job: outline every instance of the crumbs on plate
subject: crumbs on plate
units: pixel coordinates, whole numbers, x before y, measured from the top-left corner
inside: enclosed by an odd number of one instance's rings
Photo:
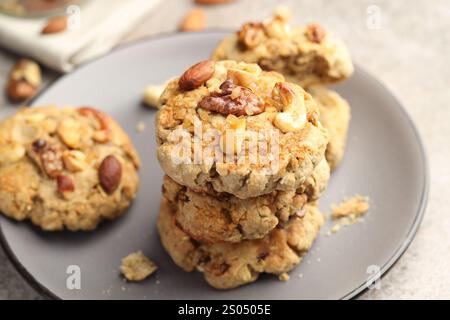
[[[332,210],[331,217],[334,222],[334,224],[331,229],[327,233],[327,235],[338,232],[343,226],[347,226],[355,224],[361,220],[361,216],[365,214],[370,208],[369,198],[365,196],[357,195],[345,200],[337,205],[332,205]]]
[[[132,281],[141,281],[145,279],[149,276],[153,274],[157,269],[156,264],[150,260],[140,251],[130,254],[122,259],[121,267],[120,268],[122,273],[127,280]]]

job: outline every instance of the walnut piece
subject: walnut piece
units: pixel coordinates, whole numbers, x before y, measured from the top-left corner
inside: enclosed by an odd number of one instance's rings
[[[33,143],[33,147],[34,151],[38,154],[39,163],[41,168],[46,175],[52,179],[57,178],[63,170],[63,163],[61,157],[61,152],[56,148],[44,141],[39,139]]]
[[[262,23],[258,22],[249,22],[245,23],[237,33],[238,41],[241,46],[246,49],[252,49],[258,46],[261,42],[264,37],[264,28]]]
[[[244,87],[235,85],[232,80],[229,79],[221,84],[220,89],[222,91],[213,93],[209,96],[203,98],[198,105],[198,107],[225,115],[229,115],[231,114],[236,116],[255,115],[262,113],[264,110],[264,104],[262,100],[249,89]]]

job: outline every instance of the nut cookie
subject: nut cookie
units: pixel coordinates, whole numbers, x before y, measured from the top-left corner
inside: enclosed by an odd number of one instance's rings
[[[140,164],[139,157],[130,140],[121,127],[110,117],[104,113],[89,107],[75,108],[69,107],[61,108],[49,107],[23,109],[0,123],[0,211],[6,215],[17,220],[29,219],[44,230],[51,231],[66,229],[74,231],[95,229],[98,223],[104,219],[113,219],[120,215],[130,204],[137,192],[139,180],[137,172]]]
[[[340,96],[337,92],[330,90],[322,86],[316,86],[308,88],[308,91],[313,97],[319,106],[320,112],[320,121],[325,128],[328,129],[329,136],[329,140],[325,154],[331,170],[335,169],[341,161],[344,155],[351,113],[350,107],[347,101]]]
[[[220,289],[228,289],[256,281],[260,273],[269,273],[279,275],[289,271],[299,264],[303,256],[310,248],[324,221],[323,216],[314,205],[308,205],[304,217],[295,219],[284,228],[275,228],[265,237],[261,239],[243,241],[239,243],[220,243],[208,245],[202,244],[192,240],[187,233],[183,231],[175,220],[176,206],[163,197],[157,224],[162,244],[175,263],[184,270],[189,272],[195,269],[202,271],[207,282],[213,287]]]
[[[231,242],[235,243],[248,239],[261,239],[277,226],[284,226],[292,216],[302,217],[305,213],[305,204],[318,199],[322,191],[326,188],[330,173],[328,163],[324,158],[303,185],[296,190],[286,191],[274,191],[269,194],[243,200],[228,194],[220,194],[213,196],[202,193],[197,193],[188,188],[181,186],[165,175],[163,186],[163,196],[177,206],[175,217],[181,228],[194,240],[204,243]]]
[[[215,60],[223,60],[228,59],[250,63],[258,63],[264,70],[272,70],[282,73],[288,81],[296,83],[304,87],[316,84],[334,83],[348,78],[353,72],[353,67],[350,55],[343,42],[329,34],[320,24],[311,24],[305,27],[291,27],[288,23],[288,15],[281,13],[276,13],[272,17],[263,22],[249,23],[244,24],[236,34],[226,37],[218,46],[211,57]]]
[[[199,192],[228,193],[242,199],[259,196],[277,190],[293,190],[299,188],[324,156],[325,149],[328,142],[327,130],[320,125],[318,107],[310,95],[299,86],[284,81],[284,77],[278,73],[262,71],[258,65],[226,61],[215,62],[208,60],[191,67],[180,77],[170,82],[160,98],[161,107],[156,116],[157,154],[160,163],[166,174],[178,183]]]

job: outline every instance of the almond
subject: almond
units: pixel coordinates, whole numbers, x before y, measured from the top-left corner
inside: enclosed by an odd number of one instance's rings
[[[36,93],[36,89],[28,83],[25,81],[22,80],[18,81],[13,81],[9,82],[7,88],[7,92],[9,99],[13,102],[18,102],[23,101],[34,96]]]
[[[46,25],[44,27],[41,32],[43,34],[52,34],[61,32],[66,30],[67,28],[67,16],[58,16],[52,18],[48,20]]]
[[[206,17],[205,12],[201,9],[193,9],[187,13],[184,17],[179,27],[180,31],[200,31],[205,29],[206,25]]]
[[[118,159],[114,155],[110,155],[104,158],[99,168],[99,180],[102,187],[107,194],[112,194],[118,187],[120,183],[122,175],[122,166]]]
[[[198,88],[212,77],[215,71],[215,62],[211,60],[206,60],[196,64],[188,69],[183,74],[180,78],[178,84],[181,90],[192,90]]]

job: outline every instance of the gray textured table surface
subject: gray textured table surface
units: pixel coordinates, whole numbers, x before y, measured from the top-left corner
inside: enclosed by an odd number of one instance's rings
[[[232,4],[206,8],[209,27],[236,28],[244,21],[251,19],[260,19],[268,15],[273,7],[279,4],[288,4],[294,11],[293,19],[298,23],[318,21],[343,38],[351,49],[354,59],[375,75],[403,102],[416,124],[424,140],[430,162],[431,186],[427,211],[421,227],[414,241],[406,253],[389,273],[381,281],[381,288],[368,291],[360,298],[367,299],[450,298],[450,279],[448,272],[450,265],[450,217],[447,206],[450,198],[450,167],[449,163],[450,153],[450,108],[448,104],[450,93],[448,86],[450,82],[450,2],[446,0],[391,1],[387,0],[362,1],[358,0],[301,0],[284,1],[254,0],[242,0]],[[192,6],[191,0],[164,0],[151,15],[123,41],[131,40],[175,29],[186,10]],[[16,298],[35,299],[41,298],[18,274],[0,248],[0,299]],[[0,50],[0,87],[4,86],[5,77],[16,56]],[[380,14],[380,25],[374,24],[373,15],[378,9]],[[0,109],[8,103],[0,96]],[[52,78],[54,74],[49,73],[47,77]]]

